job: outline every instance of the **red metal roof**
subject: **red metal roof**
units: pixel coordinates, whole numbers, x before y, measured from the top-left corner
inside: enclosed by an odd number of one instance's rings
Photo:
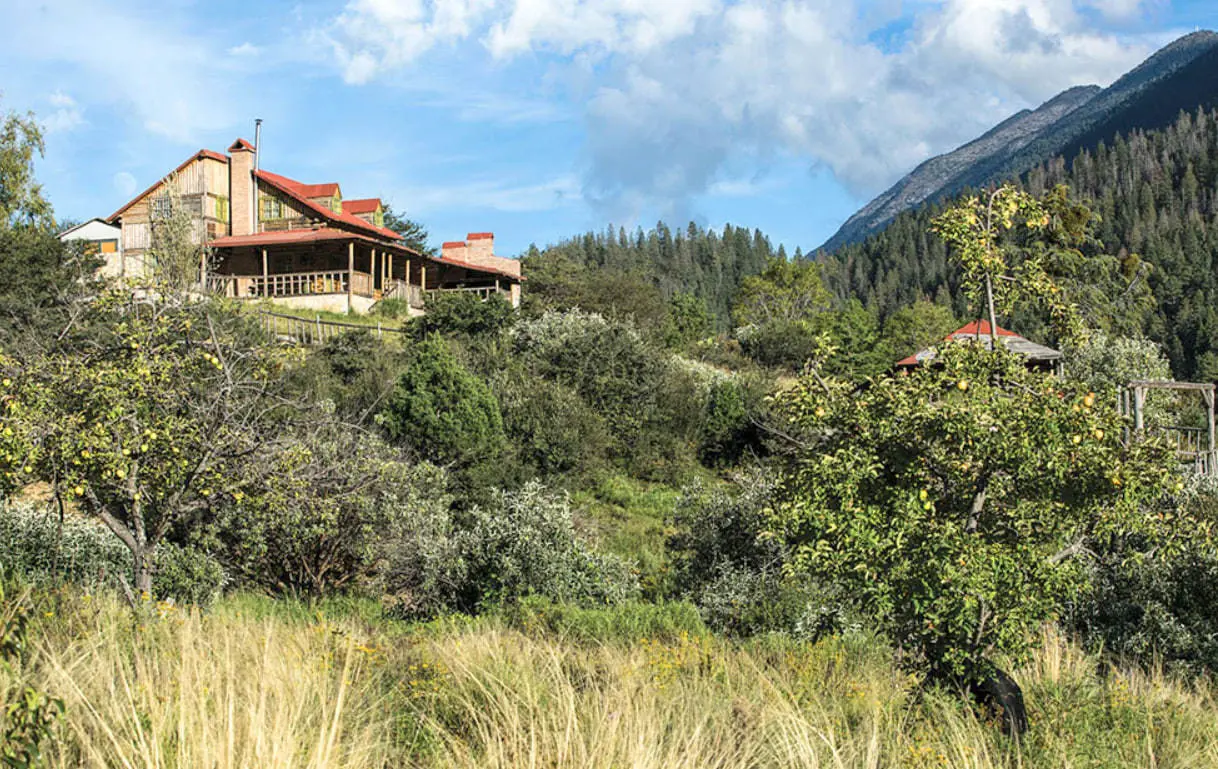
[[[1054,360],[1062,356],[1056,351],[1032,342],[1014,332],[998,326],[996,336],[1003,341],[1005,346],[1028,357],[1039,359]],[[969,323],[945,337],[944,341],[979,339],[988,340],[991,335],[989,322],[984,320]],[[934,358],[934,348],[928,348],[902,359],[895,364],[898,367],[910,367],[919,365],[925,360]]]
[[[344,213],[336,213],[330,208],[311,201],[300,189],[318,185],[303,185],[289,178],[262,170],[258,170],[258,178],[292,198],[327,221],[345,225],[377,236],[383,239],[396,241],[401,239],[400,234],[386,228],[377,226],[352,215]]]
[[[953,332],[945,338],[955,338],[963,336],[975,336],[979,335],[986,336],[990,334],[990,324],[988,320],[983,320],[979,321],[974,321]],[[999,326],[997,328],[997,336],[1004,336],[1015,337],[1020,335]]]
[[[334,240],[362,240],[376,243],[374,239],[344,230],[330,228],[304,229],[271,231],[241,236],[225,236],[211,240],[208,245],[217,248],[305,243]]]
[[[382,206],[380,198],[370,198],[368,199],[346,200],[342,202],[343,213],[355,215],[360,214],[373,213]]]
[[[296,183],[296,188],[299,193],[309,198],[333,198],[339,191],[339,185],[334,183],[308,184]]]
[[[156,182],[125,204],[106,219],[107,222],[113,224],[122,214],[157,188],[171,175],[179,173],[191,163],[202,158],[210,158],[227,164],[229,158],[221,153],[206,149],[201,149],[184,161],[172,172]]]

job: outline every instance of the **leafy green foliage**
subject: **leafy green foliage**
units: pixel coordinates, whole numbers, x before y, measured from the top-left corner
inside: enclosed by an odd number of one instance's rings
[[[470,292],[449,292],[431,296],[428,301],[426,314],[413,320],[411,326],[416,337],[423,338],[434,333],[474,336],[499,333],[507,328],[514,318],[515,313],[510,303],[500,295],[493,295],[485,300]]]
[[[242,583],[274,591],[314,595],[357,587],[375,578],[382,547],[388,546],[388,533],[398,530],[401,520],[432,504],[446,504],[445,477],[426,464],[412,465],[399,460],[376,436],[342,424],[324,424],[324,428],[295,436],[294,449],[277,456],[267,490],[256,498],[236,500],[217,506],[211,522],[193,532],[192,543],[216,553]]]
[[[504,437],[503,424],[498,405],[490,388],[460,364],[441,337],[432,336],[413,347],[410,363],[399,376],[395,386],[377,420],[392,442],[410,447],[421,456],[442,463],[455,463],[466,466],[497,456],[503,447]]]
[[[100,299],[90,307],[98,330],[81,352],[68,348],[46,356],[22,349],[0,360],[5,396],[0,445],[0,470],[7,490],[42,480],[93,516],[101,519],[132,552],[137,590],[150,592],[154,548],[178,521],[206,512],[217,498],[251,491],[240,488],[236,480],[274,442],[274,431],[264,430],[270,387],[282,361],[272,352],[236,343],[245,329],[242,320],[222,315],[209,304],[135,304],[117,294]]]
[[[45,150],[41,127],[37,123],[32,113],[22,115],[9,111],[0,122],[0,231],[22,225],[45,229],[53,227],[52,205],[42,196],[41,185],[35,180],[33,165],[35,155],[41,157]]]
[[[572,388],[605,421],[616,440],[632,448],[673,416],[663,408],[664,399],[673,392],[667,387],[668,361],[629,324],[608,320],[598,315],[573,310],[564,313],[548,312],[539,318],[519,324],[512,333],[515,352],[540,375]]]
[[[909,356],[940,342],[949,334],[960,326],[949,308],[926,300],[920,299],[912,304],[898,310],[888,317],[883,326],[884,342],[893,361]]]
[[[710,336],[712,331],[712,321],[707,310],[705,301],[689,293],[676,293],[669,299],[668,314],[664,331],[664,340],[666,345],[672,348],[680,348]]]
[[[500,406],[505,432],[517,459],[528,476],[563,476],[577,478],[594,472],[605,462],[612,440],[605,420],[587,405],[571,387],[533,374],[522,365],[507,365],[491,376],[491,387]]]
[[[538,595],[561,601],[603,603],[615,603],[632,597],[637,591],[637,586],[625,563],[614,557],[595,553],[577,538],[567,495],[550,493],[539,482],[530,482],[516,492],[498,491],[490,503],[471,510],[462,550],[470,571],[470,587],[477,591],[476,602],[513,600],[528,595]]]
[[[878,380],[860,391],[841,381],[806,378],[780,397],[780,408],[795,440],[771,523],[792,549],[791,570],[827,579],[843,579],[907,654],[906,663],[940,674],[972,680],[984,676],[995,653],[1019,658],[1030,648],[1035,632],[1086,579],[1071,558],[1087,539],[1154,529],[1140,505],[1161,493],[1171,477],[1169,453],[1150,443],[1121,444],[1122,421],[1110,403],[1098,402],[1085,389],[1028,371],[1015,355],[964,343],[946,346],[937,366]]]
[[[44,229],[27,226],[0,229],[0,268],[7,277],[0,289],[0,345],[45,345],[47,339],[61,331],[77,300],[97,288],[91,274],[98,263],[79,249],[63,243],[52,233]]]

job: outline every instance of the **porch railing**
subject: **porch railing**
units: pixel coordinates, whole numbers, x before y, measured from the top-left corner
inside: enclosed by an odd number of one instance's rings
[[[422,309],[424,302],[422,289],[418,286],[409,284],[404,281],[394,280],[387,284],[382,294],[382,299],[395,299],[405,301],[409,307],[416,309]]]
[[[284,273],[265,276],[259,275],[208,275],[208,289],[218,295],[233,298],[291,297],[324,294],[347,294],[349,280],[352,293],[364,296],[372,296],[372,276],[364,272],[324,271],[319,272]]]
[[[458,287],[442,289],[433,289],[425,292],[428,297],[444,294],[465,292],[474,294],[484,301],[488,300],[493,295],[499,294],[505,297],[510,296],[510,292],[503,289],[491,286],[489,287]]]

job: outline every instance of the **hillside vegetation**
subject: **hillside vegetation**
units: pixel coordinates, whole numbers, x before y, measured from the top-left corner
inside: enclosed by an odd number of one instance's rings
[[[1131,134],[1069,159],[1057,158],[1028,173],[1023,184],[1036,195],[1062,183],[1074,198],[1087,203],[1098,216],[1088,253],[1109,253],[1119,257],[1123,279],[1135,295],[1149,285],[1156,301],[1149,307],[1137,302],[1110,317],[1095,311],[1088,322],[1122,328],[1125,333],[1142,334],[1161,345],[1171,361],[1174,374],[1181,379],[1212,381],[1218,377],[1218,276],[1214,268],[1218,242],[1214,236],[1218,208],[1218,112],[1203,112],[1182,116],[1167,130]],[[953,265],[944,242],[929,233],[930,222],[941,208],[931,207],[900,215],[881,233],[824,258],[827,280],[838,297],[858,297],[882,318],[925,296],[962,314],[965,304],[957,268]],[[1027,336],[1048,329],[1026,316],[1015,327]]]
[[[0,263],[48,290],[0,284],[0,761],[7,766],[237,767],[546,766],[648,767],[1202,765],[1215,763],[1213,670],[1218,666],[1218,594],[1197,588],[1218,581],[1218,483],[1181,474],[1177,453],[1154,430],[1136,434],[1115,405],[1118,386],[1169,371],[1163,351],[1139,334],[1159,306],[1146,261],[1099,244],[1095,212],[1057,185],[1035,194],[1009,185],[962,199],[928,221],[922,238],[944,252],[942,302],[879,303],[840,292],[842,271],[773,252],[762,234],[736,229],[591,237],[526,257],[530,288],[522,308],[465,292],[429,297],[425,317],[398,320],[394,334],[357,324],[313,347],[292,345],[249,304],[199,294],[191,212],[173,195],[152,231],[153,271],[126,282],[100,280],[90,255],[59,241],[42,215],[50,206],[31,185],[0,229]],[[981,343],[940,344],[958,317],[1010,320],[1064,345],[1072,362],[1062,376],[1032,369],[1014,352]],[[1158,397],[1146,409],[1150,428],[1197,418],[1196,406]],[[892,360],[936,344],[934,364],[894,374]]]

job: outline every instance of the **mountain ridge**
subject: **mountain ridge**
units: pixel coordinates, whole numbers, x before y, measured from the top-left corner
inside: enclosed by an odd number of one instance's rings
[[[928,159],[852,216],[818,250],[828,253],[878,232],[902,212],[958,194],[967,188],[979,188],[1020,176],[1053,156],[1073,154],[1128,130],[1160,127],[1173,121],[1180,110],[1188,111],[1218,103],[1218,32],[1198,31],[1182,37],[1163,47],[1107,88],[1079,85],[1062,92],[1034,110],[1021,110],[979,137],[950,152]]]

